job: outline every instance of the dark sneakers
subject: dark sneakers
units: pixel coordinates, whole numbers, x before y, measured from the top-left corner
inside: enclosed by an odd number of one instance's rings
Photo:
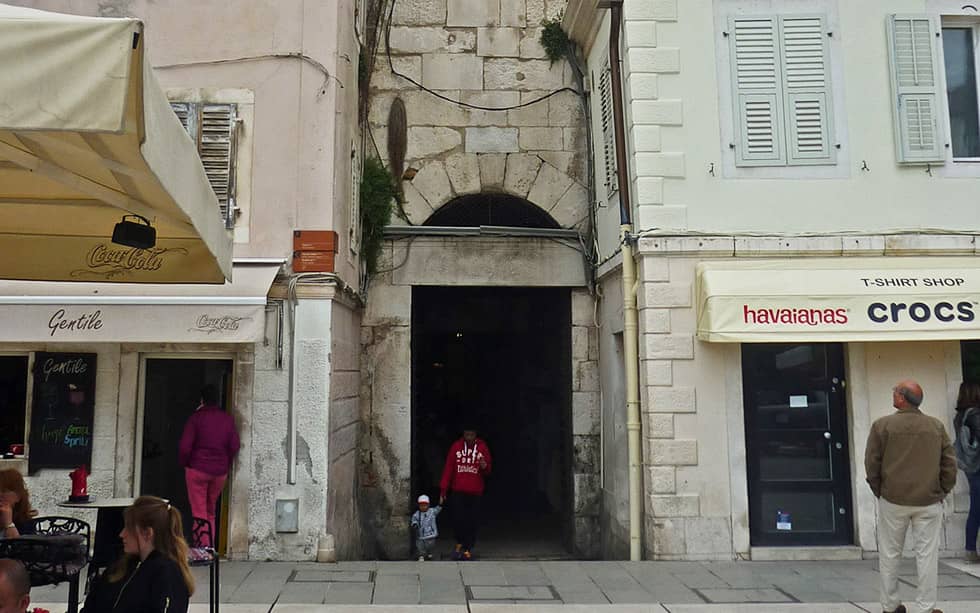
[[[897,608],[890,612],[886,611],[883,613],[907,613],[907,611],[906,607],[902,604],[900,604]]]

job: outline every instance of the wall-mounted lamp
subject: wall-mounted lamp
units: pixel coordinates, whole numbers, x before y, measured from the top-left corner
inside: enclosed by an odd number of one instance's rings
[[[154,247],[156,242],[156,230],[152,227],[147,219],[139,215],[131,214],[133,215],[125,215],[121,221],[115,225],[111,240],[114,243],[139,249],[148,249]],[[126,221],[131,218],[134,218],[141,221]]]

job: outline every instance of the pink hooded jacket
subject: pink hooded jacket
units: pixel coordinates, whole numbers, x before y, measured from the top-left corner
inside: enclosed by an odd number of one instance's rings
[[[233,417],[215,405],[203,405],[187,420],[179,445],[179,461],[181,465],[215,476],[227,475],[232,461],[239,451],[240,439],[236,429]]]

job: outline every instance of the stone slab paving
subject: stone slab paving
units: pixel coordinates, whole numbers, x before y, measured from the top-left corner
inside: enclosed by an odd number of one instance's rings
[[[221,566],[221,608],[228,613],[257,613],[305,611],[316,613],[370,611],[374,613],[424,611],[451,613],[490,611],[520,613],[552,609],[555,604],[570,612],[600,610],[621,613],[670,613],[774,611],[808,612],[813,611],[877,611],[878,563],[870,560],[838,562],[589,562],[560,561],[534,562],[515,561],[433,562],[344,562],[333,564],[274,562],[224,562]],[[940,565],[939,595],[944,613],[980,612],[980,565],[967,565],[952,561]],[[31,593],[35,603],[63,603],[45,607],[60,613],[68,596],[66,585],[36,589]],[[194,569],[198,588],[192,599],[192,613],[205,610],[208,596],[206,569]],[[914,564],[907,560],[901,567],[900,595],[907,601],[914,597]]]

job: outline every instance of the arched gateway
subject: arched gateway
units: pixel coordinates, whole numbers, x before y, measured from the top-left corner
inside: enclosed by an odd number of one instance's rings
[[[485,524],[475,553],[484,558],[596,557],[598,553],[599,441],[596,337],[579,232],[563,228],[547,211],[514,194],[490,192],[456,197],[434,211],[421,226],[388,227],[383,272],[372,280],[363,330],[362,411],[366,424],[362,478],[362,514],[370,524],[365,532],[376,536],[377,555],[394,559],[409,555],[407,519],[417,494],[439,497],[438,484],[448,446],[458,436],[462,418],[476,422],[495,457],[495,466],[484,497]],[[440,532],[452,537],[448,520]],[[446,540],[440,551],[448,553],[452,541]]]

